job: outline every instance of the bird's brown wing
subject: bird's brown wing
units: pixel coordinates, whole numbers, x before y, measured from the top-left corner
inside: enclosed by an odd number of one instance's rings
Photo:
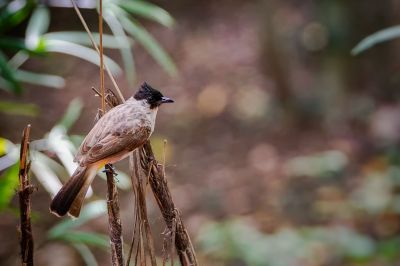
[[[133,121],[131,114],[136,112],[133,107],[126,104],[123,104],[113,108],[102,117],[95,125],[85,138],[80,147],[75,159],[81,166],[85,166],[107,158],[125,151],[130,151],[140,146],[147,140],[150,135],[151,129],[143,125],[139,119]]]
[[[150,135],[151,129],[148,127],[140,127],[135,130],[119,134],[114,134],[108,135],[104,138],[96,143],[82,158],[80,162],[81,165],[88,165],[123,153],[131,151],[143,145]]]

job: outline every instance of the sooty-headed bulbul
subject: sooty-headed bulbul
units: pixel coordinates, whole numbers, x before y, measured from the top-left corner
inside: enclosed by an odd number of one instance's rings
[[[134,96],[130,98],[124,103],[113,108],[100,118],[85,138],[80,147],[75,159],[78,164],[77,168],[69,180],[63,186],[53,199],[50,206],[50,211],[58,216],[63,216],[67,213],[74,217],[78,217],[86,194],[89,187],[97,173],[98,170],[108,163],[114,163],[125,158],[134,150],[142,146],[150,137],[154,129],[156,116],[158,108],[161,104],[175,102],[169,98],[165,97],[158,91],[144,82]]]

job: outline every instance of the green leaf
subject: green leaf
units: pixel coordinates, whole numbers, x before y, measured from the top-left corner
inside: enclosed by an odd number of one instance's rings
[[[14,55],[8,62],[9,66],[14,69],[17,69],[29,59],[29,55],[27,52],[23,51],[20,51],[15,54]]]
[[[43,47],[38,46],[33,50],[27,47],[25,43],[24,39],[17,38],[13,37],[3,36],[0,39],[0,48],[16,52],[17,51],[25,51],[30,53],[28,54],[39,55],[40,55],[44,53]]]
[[[39,113],[39,108],[37,105],[33,104],[26,104],[18,103],[14,102],[0,101],[0,112],[3,113],[13,115],[17,115],[34,117],[38,115]]]
[[[32,158],[32,165],[35,165],[35,162],[40,162],[40,165],[44,165],[49,169],[46,171],[52,171],[56,177],[62,180],[67,180],[70,176],[66,168],[62,164],[50,157],[45,153],[38,151],[41,150],[48,153],[48,144],[46,139],[40,139],[29,142],[32,148],[30,154]],[[42,178],[47,180],[46,184],[53,185],[48,178],[42,174],[40,174]],[[39,177],[37,178],[40,182]],[[55,193],[59,192],[57,190]],[[33,173],[33,169],[32,170]]]
[[[31,165],[31,171],[35,176],[38,182],[40,182],[44,189],[46,191],[51,195],[55,195],[61,187],[61,184],[55,172],[50,168],[50,164],[46,164],[48,160],[44,160],[42,159],[46,156],[39,152],[31,151],[31,154],[33,159]]]
[[[16,164],[15,164],[6,171],[0,176],[0,211],[7,207],[15,194],[15,191],[18,185],[18,175],[19,167],[18,163]]]
[[[26,35],[25,42],[27,47],[33,50],[34,50],[38,48],[40,44],[40,39],[41,35],[45,33],[48,29],[50,18],[49,10],[44,6],[38,6],[33,12],[26,29]]]
[[[10,3],[6,6],[8,7],[3,8],[0,14],[0,32],[4,32],[10,30],[15,26],[16,26],[25,20],[29,15],[31,11],[34,7],[35,5],[35,1],[33,0],[20,1],[14,0],[15,1],[10,1]]]
[[[133,85],[135,80],[135,74],[136,74],[135,70],[134,59],[129,41],[129,39],[126,35],[122,26],[111,9],[107,9],[104,15],[104,18],[111,30],[116,37],[115,39],[120,46],[120,51],[122,60],[124,65],[126,76],[131,85]]]
[[[74,56],[80,58],[97,65],[100,65],[98,53],[94,50],[81,45],[70,42],[58,40],[46,40],[46,50],[49,52],[55,52],[62,53]],[[111,72],[117,75],[121,72],[121,70],[117,63],[108,57],[104,55],[104,61],[109,67]]]
[[[6,58],[4,54],[0,51],[0,74],[4,79],[5,85],[7,86],[1,86],[2,88],[7,90],[8,89],[17,94],[19,94],[22,92],[22,88],[18,81],[16,79],[15,74],[15,70],[14,70],[9,66]]]
[[[142,44],[142,45],[150,54],[169,74],[173,76],[177,74],[177,69],[174,63],[170,57],[158,43],[149,32],[136,21],[130,19],[126,16],[122,14],[118,16],[121,23],[125,30],[139,42]]]
[[[71,142],[76,148],[80,146],[80,145],[83,141],[85,137],[86,136],[80,135],[69,135],[69,138]]]
[[[399,258],[400,246],[400,238],[396,237],[394,238],[393,238],[386,240],[383,241],[378,244],[378,254],[379,254],[386,259],[394,262],[395,260]]]
[[[383,30],[381,30],[365,38],[354,47],[351,52],[352,55],[358,55],[368,49],[369,49],[377,44],[390,40],[400,37],[400,26],[392,26],[394,27],[387,28]]]
[[[70,42],[87,46],[92,46],[91,40],[86,32],[74,31],[62,31],[58,32],[53,32],[44,34],[43,37],[47,40],[57,40]],[[107,34],[103,34],[103,44],[104,48],[119,49],[127,47],[130,47],[131,40],[128,39],[126,43],[122,43],[118,42],[117,38],[111,35]],[[99,44],[99,33],[92,33],[93,36],[97,44]]]
[[[98,265],[96,260],[93,254],[90,250],[87,245],[83,244],[73,243],[72,245],[77,251],[80,254],[84,261],[87,266],[96,266]]]
[[[122,8],[128,12],[144,17],[157,22],[167,27],[172,27],[174,23],[173,17],[165,10],[151,3],[138,0],[132,1],[119,1],[117,4]]]
[[[7,153],[8,149],[8,140],[0,137],[0,157],[1,157]]]
[[[94,219],[106,213],[107,209],[105,200],[97,200],[99,201],[94,201],[84,206],[78,219],[67,219],[62,221],[58,224],[49,230],[48,234],[49,238],[56,238],[67,233],[67,231],[80,226],[92,219]]]
[[[108,249],[109,247],[109,240],[107,235],[96,233],[80,231],[68,231],[63,234],[59,235],[55,238],[53,239],[61,240],[72,243],[79,243],[84,244],[91,245]]]
[[[69,105],[61,120],[57,124],[62,126],[68,131],[77,120],[79,117],[81,113],[83,105],[82,101],[80,99],[76,98],[77,99],[72,100]]]
[[[41,74],[28,71],[20,70],[16,70],[15,74],[15,78],[19,81],[33,84],[43,86],[54,88],[61,88],[65,86],[65,82],[63,78],[59,76],[47,74]]]

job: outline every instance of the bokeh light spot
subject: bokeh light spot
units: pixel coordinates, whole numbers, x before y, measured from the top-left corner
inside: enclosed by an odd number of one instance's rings
[[[223,112],[227,104],[228,93],[226,89],[220,85],[213,84],[204,88],[200,93],[197,98],[197,108],[200,113],[207,116],[212,117],[216,116]]]
[[[319,23],[315,22],[314,22],[307,24],[304,29],[301,36],[301,41],[306,50],[313,51],[317,51],[321,50],[327,46],[328,42],[328,32],[327,28],[323,25]]]

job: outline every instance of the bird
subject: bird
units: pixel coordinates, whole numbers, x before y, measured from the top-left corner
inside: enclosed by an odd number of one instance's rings
[[[159,106],[165,103],[173,103],[174,101],[144,82],[135,94],[124,103],[117,106],[111,109],[100,118],[84,139],[75,157],[74,161],[79,164],[70,178],[62,187],[52,200],[50,206],[50,212],[60,217],[67,214],[73,217],[78,217],[85,197],[88,189],[97,173],[106,164],[111,164],[126,158],[131,152],[140,147],[149,139],[154,130],[156,117]]]

